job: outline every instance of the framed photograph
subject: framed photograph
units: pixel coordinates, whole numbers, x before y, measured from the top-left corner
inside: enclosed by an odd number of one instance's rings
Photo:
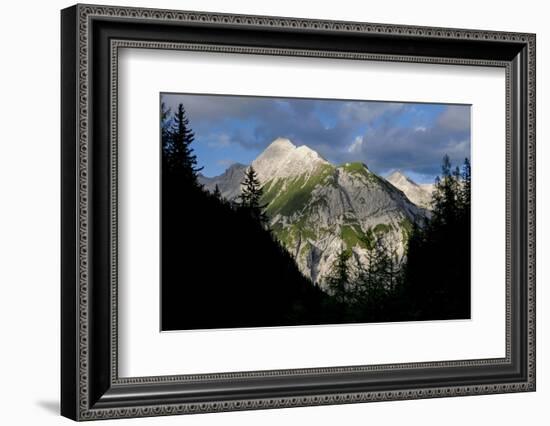
[[[62,415],[75,420],[86,420],[529,391],[535,391],[535,35],[502,32],[115,7],[77,5],[61,11],[62,85]]]

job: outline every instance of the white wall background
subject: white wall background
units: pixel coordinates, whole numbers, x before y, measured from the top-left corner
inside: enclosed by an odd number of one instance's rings
[[[0,30],[0,277],[0,384],[1,418],[3,424],[69,424],[68,420],[58,416],[59,392],[59,241],[60,228],[59,163],[59,10],[72,2],[52,0],[47,2],[27,1],[3,3]],[[550,72],[550,35],[544,1],[536,0],[512,1],[506,0],[445,2],[434,0],[367,2],[352,0],[298,2],[294,0],[260,1],[244,0],[149,0],[115,1],[103,0],[102,4],[117,4],[137,6],[391,23],[532,32],[537,33],[538,155],[538,293],[538,389],[536,393],[348,405],[147,419],[119,420],[120,424],[165,424],[211,425],[356,424],[458,425],[486,421],[500,425],[547,424],[550,396],[550,317],[546,308],[550,306],[550,294],[546,287],[550,272],[550,226],[546,219],[550,214],[550,169],[544,167],[550,158],[550,147],[545,143],[549,136],[550,126],[545,118],[550,114],[548,83]]]

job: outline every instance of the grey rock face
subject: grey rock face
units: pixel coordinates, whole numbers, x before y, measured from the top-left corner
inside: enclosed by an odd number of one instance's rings
[[[413,223],[422,224],[425,216],[424,210],[411,203],[403,193],[359,163],[352,163],[337,167],[331,166],[320,168],[317,173],[307,177],[299,176],[282,185],[278,177],[266,184],[267,195],[272,187],[281,186],[280,192],[271,199],[267,210],[272,218],[271,228],[295,258],[302,272],[323,287],[341,248],[349,250],[353,255],[349,266],[365,265],[369,262],[369,250],[375,239],[382,238],[386,246],[394,251],[400,262],[403,258],[408,237]],[[278,202],[281,198],[288,200],[286,204]]]
[[[199,181],[208,191],[213,192],[216,186],[217,185],[223,197],[229,200],[235,200],[240,194],[240,185],[244,177],[244,175],[248,166],[236,163],[232,165],[221,175],[211,178],[200,175],[199,177]]]
[[[431,203],[432,193],[434,188],[433,184],[424,184],[420,185],[399,171],[395,171],[385,179],[404,193],[408,199],[418,206],[428,209],[431,209]]]

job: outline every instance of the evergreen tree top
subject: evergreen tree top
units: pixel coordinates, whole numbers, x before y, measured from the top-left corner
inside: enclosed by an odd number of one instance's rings
[[[166,167],[169,172],[179,176],[185,181],[189,182],[193,185],[198,187],[198,173],[202,168],[197,167],[197,158],[191,145],[194,141],[195,135],[189,125],[189,120],[187,117],[184,106],[180,103],[170,119],[170,110],[167,110],[164,104],[161,105],[162,135],[163,157],[163,167]]]

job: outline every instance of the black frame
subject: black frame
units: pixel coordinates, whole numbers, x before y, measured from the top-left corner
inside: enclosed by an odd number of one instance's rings
[[[251,16],[81,5],[63,9],[61,16],[62,84],[62,173],[61,404],[61,415],[77,420],[236,410],[525,391],[535,391],[535,35],[527,34]],[[116,199],[117,189],[116,158],[116,121],[117,49],[124,47],[229,51],[236,53],[333,57],[354,60],[376,60],[494,66],[506,68],[507,77],[507,349],[505,358],[370,366],[354,366],[181,376],[119,378],[117,363]]]

